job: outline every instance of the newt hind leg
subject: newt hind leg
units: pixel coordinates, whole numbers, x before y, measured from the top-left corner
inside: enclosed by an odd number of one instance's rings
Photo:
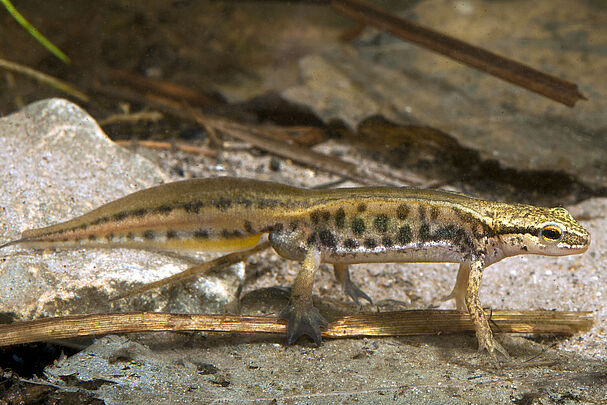
[[[337,280],[341,283],[343,292],[351,298],[356,304],[360,304],[359,299],[363,299],[368,301],[369,303],[373,304],[373,303],[370,297],[351,281],[348,266],[344,264],[340,264],[336,263],[334,266],[334,273]]]
[[[469,279],[470,269],[470,265],[467,263],[461,263],[458,272],[455,286],[454,287],[450,294],[440,300],[444,302],[453,299],[456,301],[456,307],[459,312],[467,312],[466,301],[466,297]]]
[[[294,344],[301,336],[305,335],[309,337],[319,346],[321,342],[321,328],[327,328],[327,322],[313,305],[312,300],[312,290],[314,281],[314,277],[320,263],[320,253],[317,248],[311,247],[304,260],[303,265],[296,278],[289,303],[280,313],[280,318],[284,319],[288,321],[287,330],[287,344]]]

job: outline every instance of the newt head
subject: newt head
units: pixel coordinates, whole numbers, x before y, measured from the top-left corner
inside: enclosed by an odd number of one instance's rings
[[[553,256],[560,256],[584,253],[590,245],[590,235],[584,227],[570,215],[568,211],[562,207],[550,208],[537,207],[526,205],[511,205],[507,204],[497,208],[494,212],[493,227],[502,244],[503,253],[506,257],[522,254],[535,254]]]

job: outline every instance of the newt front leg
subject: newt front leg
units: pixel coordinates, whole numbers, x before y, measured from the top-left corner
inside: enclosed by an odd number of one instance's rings
[[[315,274],[320,264],[320,253],[317,247],[311,246],[307,252],[303,264],[302,268],[299,272],[294,283],[289,304],[280,312],[280,317],[288,321],[287,330],[287,340],[288,344],[293,344],[303,335],[307,335],[319,346],[321,342],[321,333],[320,328],[327,328],[327,322],[313,305],[312,298],[312,292]]]
[[[469,273],[468,282],[465,299],[467,309],[474,322],[476,334],[479,344],[479,351],[486,349],[492,357],[496,360],[495,349],[506,357],[510,357],[507,352],[494,338],[486,315],[479,300],[478,293],[481,282],[483,267],[482,261],[478,260],[469,264]]]

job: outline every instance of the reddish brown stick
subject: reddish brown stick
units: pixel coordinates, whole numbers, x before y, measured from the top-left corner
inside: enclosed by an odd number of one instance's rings
[[[586,99],[579,91],[576,84],[545,73],[523,64],[425,27],[356,0],[331,0],[330,4],[336,12],[349,17],[361,23],[384,30],[395,36],[446,56],[469,66],[490,74],[571,107],[580,99]]]

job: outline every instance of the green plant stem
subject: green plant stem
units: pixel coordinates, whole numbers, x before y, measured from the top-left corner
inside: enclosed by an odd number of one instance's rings
[[[0,1],[5,7],[11,16],[22,26],[48,50],[65,63],[69,64],[71,59],[58,48],[47,39],[35,28],[20,14],[9,0],[0,0]]]

